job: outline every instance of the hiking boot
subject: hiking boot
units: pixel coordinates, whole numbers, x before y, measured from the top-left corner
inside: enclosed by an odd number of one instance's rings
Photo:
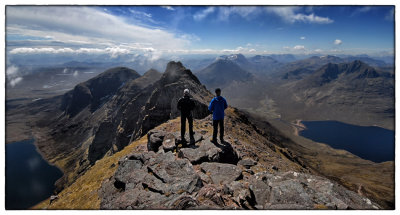
[[[195,144],[195,138],[194,137],[190,137],[190,144]]]
[[[216,144],[218,144],[217,140],[215,139],[211,139],[211,141],[209,142]]]

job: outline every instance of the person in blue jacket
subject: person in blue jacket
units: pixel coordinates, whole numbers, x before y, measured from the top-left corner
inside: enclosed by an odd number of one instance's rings
[[[210,103],[208,108],[211,113],[212,111],[213,117],[213,137],[212,141],[213,143],[217,143],[217,139],[218,127],[219,125],[220,133],[220,139],[221,143],[224,143],[224,111],[228,106],[226,100],[221,95],[221,90],[222,89],[218,88],[215,90],[216,96],[217,97],[214,97]]]

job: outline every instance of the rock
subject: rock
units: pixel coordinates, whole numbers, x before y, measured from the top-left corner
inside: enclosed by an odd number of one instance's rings
[[[163,140],[162,145],[163,149],[165,152],[170,151],[174,151],[174,150],[176,147],[176,143],[175,136],[172,134],[170,133],[166,135]]]
[[[162,145],[163,141],[163,139],[166,134],[164,131],[158,130],[152,130],[147,134],[148,140],[147,147],[148,151],[152,151],[157,152],[159,147]]]
[[[199,146],[195,148],[183,148],[179,150],[178,156],[181,158],[186,158],[193,164],[198,164],[203,162],[212,161],[217,162],[219,159],[219,154],[223,151],[217,147],[209,141],[205,140],[198,144]]]
[[[265,176],[264,177],[259,175],[254,175],[249,178],[249,186],[250,190],[253,194],[255,199],[255,206],[258,208],[263,208],[264,204],[269,200],[269,197],[271,192],[271,188],[269,187]]]
[[[200,165],[202,171],[209,175],[213,183],[218,185],[219,184],[225,184],[239,179],[242,175],[241,170],[236,166],[231,164],[217,163],[213,163],[205,162]]]
[[[58,195],[51,195],[50,200],[50,204],[51,204],[56,200],[58,199]]]
[[[248,186],[248,183],[245,183],[237,181],[233,181],[233,182],[224,185],[224,192],[227,194],[231,195],[236,203],[244,208],[248,209],[253,208],[254,204],[255,206],[255,201],[252,194],[251,193]]]
[[[258,204],[262,203],[264,196],[256,194],[256,185],[262,185],[259,180],[271,187],[269,196],[266,199],[266,204],[264,204],[264,209],[314,209],[316,204],[320,208],[343,209],[374,209],[375,204],[365,198],[360,196],[354,192],[348,190],[340,185],[325,178],[307,174],[290,171],[273,175],[266,173],[259,173],[254,176],[257,178],[251,178],[250,182],[250,186],[254,193]]]
[[[219,207],[224,207],[224,201],[223,201],[221,193],[222,193],[222,189],[217,187],[217,186],[213,184],[211,185],[206,185],[201,188],[198,192],[196,197],[199,202],[204,203],[208,203],[207,205],[214,207],[216,206]],[[205,201],[207,200],[211,201],[209,202]]]
[[[120,188],[126,189],[126,184],[130,182],[134,179],[140,179],[144,178],[145,173],[142,171],[140,171],[143,166],[142,162],[139,160],[127,160],[120,163],[114,177],[116,182],[116,183],[120,183]]]
[[[198,174],[200,177],[200,178],[202,181],[203,182],[207,184],[211,183],[211,178],[209,176],[202,172],[198,172]]]
[[[266,207],[265,205],[264,209],[275,210],[300,210],[311,209],[304,205],[296,204],[276,204],[272,205],[270,204],[266,204]]]
[[[125,209],[130,206],[133,209],[170,209],[172,204],[174,208],[182,209],[198,206],[197,204],[188,203],[184,200],[177,204],[175,200],[171,203],[174,198],[178,198],[183,195],[189,195],[199,190],[202,185],[200,177],[195,171],[191,163],[186,159],[176,159],[172,152],[165,153],[162,149],[159,153],[154,153],[153,151],[144,153],[134,153],[127,156],[119,161],[119,167],[114,175],[107,183],[103,183],[100,195],[102,200],[101,209]]]
[[[238,165],[241,165],[248,169],[251,167],[256,165],[258,163],[252,159],[248,158],[241,160],[238,162]]]
[[[190,143],[190,144],[194,144],[199,142],[203,140],[203,136],[197,132],[195,132],[193,137],[193,141],[191,142]],[[181,136],[180,138],[180,133],[178,132],[176,132],[172,134],[176,137],[178,137],[177,139],[179,143],[182,143]],[[190,136],[187,131],[185,135],[185,140],[190,140]]]
[[[306,191],[303,184],[296,180],[287,180],[277,183],[273,183],[271,191],[271,193],[269,201],[271,204],[292,204],[309,205],[313,205],[312,199]]]
[[[173,202],[170,209],[178,210],[187,209],[192,209],[198,206],[199,206],[199,202],[195,199],[192,197],[188,195],[184,195],[179,197],[175,200]]]
[[[219,162],[232,164],[236,165],[240,159],[239,153],[235,150],[229,142],[225,141],[224,142],[223,144],[217,144],[217,147],[221,149],[222,151],[219,157],[220,157]]]
[[[181,158],[186,158],[193,164],[199,164],[203,162],[214,162],[227,163],[236,164],[239,158],[235,150],[231,147],[229,143],[226,145],[219,145],[221,144],[216,145],[210,142],[208,138],[204,140],[189,148],[182,148],[177,155]]]

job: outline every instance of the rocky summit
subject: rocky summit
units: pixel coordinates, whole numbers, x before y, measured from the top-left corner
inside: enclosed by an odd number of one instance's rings
[[[118,169],[112,177],[104,181],[99,192],[101,200],[100,209],[107,209],[376,209],[380,207],[367,198],[347,189],[342,186],[323,177],[294,171],[288,171],[272,173],[267,171],[254,172],[252,167],[266,168],[262,164],[250,158],[242,158],[240,149],[226,141],[215,145],[209,141],[210,137],[196,131],[195,143],[182,145],[177,133],[153,130],[148,133],[147,151],[141,152],[136,151],[121,158],[118,163]],[[166,147],[165,141],[176,143],[174,145]]]

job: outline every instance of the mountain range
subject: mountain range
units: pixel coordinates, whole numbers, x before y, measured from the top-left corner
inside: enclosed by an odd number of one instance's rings
[[[312,120],[324,119],[339,120],[349,123],[363,125],[378,125],[386,128],[393,129],[394,105],[394,70],[382,62],[364,56],[360,57],[376,65],[381,65],[385,67],[374,67],[360,60],[353,60],[357,57],[316,56],[287,63],[280,63],[267,56],[256,56],[248,59],[241,55],[234,55],[222,56],[215,62],[205,69],[197,73],[201,81],[210,89],[222,87],[224,96],[226,95],[233,105],[270,118],[281,118],[288,121],[293,121],[297,119]],[[249,65],[254,65],[257,61],[260,67],[274,68],[272,72],[252,73]],[[245,74],[250,73],[253,78],[249,80]]]
[[[46,160],[56,165],[65,173],[56,183],[58,199],[51,203],[46,201],[37,208],[74,208],[109,209],[160,208],[229,209],[237,208],[252,209],[316,209],[320,208],[339,209],[351,208],[362,209],[394,208],[393,162],[375,163],[361,159],[347,152],[333,149],[326,145],[310,143],[290,137],[271,125],[258,110],[266,107],[283,115],[282,120],[301,119],[311,119],[319,113],[349,121],[368,115],[365,121],[356,121],[361,124],[375,122],[385,117],[388,123],[393,117],[393,73],[377,69],[358,60],[350,62],[331,56],[324,58],[319,57],[283,64],[269,57],[257,56],[249,60],[239,55],[222,57],[204,69],[194,74],[179,62],[168,62],[164,74],[152,69],[141,75],[134,70],[124,67],[113,68],[77,85],[65,94],[35,101],[7,112],[7,123],[11,124],[22,117],[26,117],[25,126],[30,127],[38,149]],[[243,111],[232,107],[227,110],[226,123],[227,142],[219,146],[210,145],[209,140],[212,131],[211,120],[207,107],[213,96],[209,89],[220,87],[230,106],[238,106],[249,111]],[[196,144],[187,148],[179,143],[179,112],[175,106],[187,87],[196,103],[196,108],[193,112],[195,120]],[[270,63],[284,65],[288,68],[266,79],[247,71],[242,66],[266,65]],[[305,65],[307,71],[294,74],[295,78],[284,78],[285,71]],[[318,184],[328,184],[329,196],[323,196]],[[187,172],[171,173],[168,168],[175,168],[179,164]],[[368,112],[378,101],[380,105],[374,111]],[[298,202],[290,196],[298,196],[302,202]],[[224,170],[227,174],[221,174],[214,169]],[[333,171],[328,170],[334,167],[341,167]],[[81,190],[82,185],[91,188]],[[277,197],[278,193],[284,193],[283,197]],[[228,178],[217,178],[218,174]],[[343,174],[347,175],[346,180],[342,179]],[[175,183],[178,188],[171,188]],[[26,131],[9,131],[13,133]]]

